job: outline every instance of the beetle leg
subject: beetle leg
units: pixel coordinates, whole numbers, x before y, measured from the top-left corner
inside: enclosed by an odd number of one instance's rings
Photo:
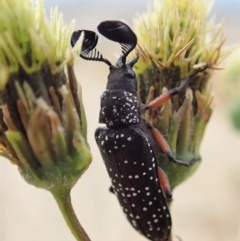
[[[159,167],[158,168],[158,174],[159,182],[163,190],[168,201],[170,201],[172,198],[172,194],[168,178],[165,172]]]
[[[169,90],[168,92],[161,95],[153,100],[147,105],[145,106],[145,110],[150,109],[150,110],[156,108],[160,107],[161,105],[170,99],[174,96],[178,94],[184,89],[191,79],[197,75],[198,73],[203,71],[207,69],[208,67],[207,63],[206,65],[201,68],[196,69],[193,73],[188,76],[181,81],[180,86],[174,88]]]
[[[164,154],[166,154],[169,160],[175,163],[180,165],[189,166],[193,165],[193,164],[202,159],[199,157],[200,158],[195,158],[190,161],[190,162],[178,160],[176,158],[173,154],[171,150],[169,145],[166,140],[160,132],[155,128],[151,126],[149,126],[150,129],[157,142]]]
[[[109,190],[110,192],[114,194],[115,194],[114,191],[113,187],[111,186],[110,185]]]

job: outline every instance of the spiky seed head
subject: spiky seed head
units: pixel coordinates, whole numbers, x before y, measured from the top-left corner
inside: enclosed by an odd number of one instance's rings
[[[166,91],[179,85],[181,79],[193,72],[193,68],[207,62],[212,66],[217,66],[232,50],[223,46],[225,40],[224,31],[224,21],[218,24],[214,24],[214,17],[209,17],[209,13],[212,5],[212,1],[184,0],[155,0],[152,9],[150,6],[147,12],[137,16],[134,20],[134,30],[138,38],[138,43],[137,50],[140,56],[139,60],[134,67],[139,83],[139,95],[143,103],[148,103],[155,98]],[[166,103],[160,109],[145,113],[147,120],[160,130],[168,141],[177,159],[188,161],[199,156],[199,150],[204,131],[212,112],[212,104],[213,98],[208,83],[211,75],[209,71],[200,73],[191,81],[187,89]],[[159,163],[167,173],[172,187],[173,188],[183,181],[195,171],[199,162],[189,168],[178,166],[173,163],[169,163],[164,155],[160,155],[159,159]]]
[[[68,48],[73,28],[73,23],[68,26],[64,25],[62,15],[56,8],[51,11],[51,22],[46,20],[41,0],[35,2],[30,0],[22,1],[9,0],[0,2],[0,80],[0,154],[9,159],[18,166],[20,172],[28,183],[54,192],[63,189],[71,189],[89,165],[91,160],[91,156],[86,138],[86,120],[82,100],[81,88],[75,77],[73,68],[74,52],[81,44],[81,39],[73,51]]]

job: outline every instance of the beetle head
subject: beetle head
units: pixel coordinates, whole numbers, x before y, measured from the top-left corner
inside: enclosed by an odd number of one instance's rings
[[[137,62],[139,56],[138,55],[131,60],[126,63],[126,59],[128,55],[135,47],[137,43],[137,38],[135,34],[128,25],[120,21],[104,21],[99,24],[97,28],[100,33],[105,37],[112,41],[120,43],[122,51],[122,54],[118,60],[116,66],[112,65],[110,61],[104,58],[95,48],[97,44],[98,40],[98,36],[95,32],[87,30],[81,30],[73,32],[71,40],[71,45],[74,46],[78,40],[81,34],[84,33],[84,38],[80,55],[83,59],[95,61],[100,61],[106,63],[110,68],[110,73],[108,77],[107,89],[120,89],[128,91],[133,92],[137,91],[137,83],[134,72],[132,69],[133,65]]]

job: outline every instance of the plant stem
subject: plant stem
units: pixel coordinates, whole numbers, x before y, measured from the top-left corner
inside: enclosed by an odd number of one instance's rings
[[[70,190],[66,190],[63,192],[52,192],[53,195],[64,218],[67,224],[77,241],[90,241],[90,239],[85,231],[79,222],[77,217],[73,209],[72,202],[71,204]]]

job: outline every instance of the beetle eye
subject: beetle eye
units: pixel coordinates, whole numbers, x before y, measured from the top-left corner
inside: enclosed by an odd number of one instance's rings
[[[135,74],[134,71],[130,70],[128,70],[126,74],[127,77],[130,78],[135,78]]]

